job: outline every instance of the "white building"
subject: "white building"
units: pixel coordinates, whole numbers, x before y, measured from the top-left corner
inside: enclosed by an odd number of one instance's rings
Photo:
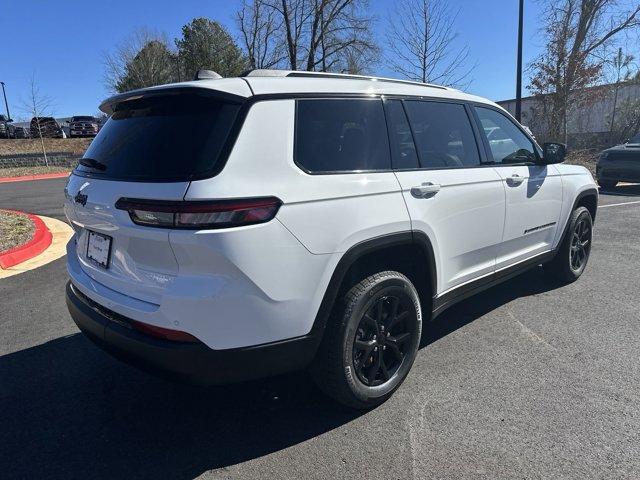
[[[609,84],[589,88],[587,97],[588,105],[574,108],[570,108],[567,121],[567,143],[574,148],[598,148],[606,146],[621,140],[611,133],[611,121],[613,112],[615,95],[615,84]],[[540,97],[530,96],[522,99],[522,124],[527,125],[537,137],[547,140],[565,141],[563,139],[545,139],[546,126]],[[618,85],[617,100],[615,100],[617,118],[624,113],[624,108],[632,103],[640,103],[640,83],[635,82]],[[496,102],[515,116],[516,99]]]

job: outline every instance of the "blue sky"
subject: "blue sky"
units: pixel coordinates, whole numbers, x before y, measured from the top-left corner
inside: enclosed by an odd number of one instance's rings
[[[0,8],[0,30],[4,39],[0,47],[0,80],[6,83],[11,113],[14,119],[28,117],[20,108],[28,93],[30,78],[34,73],[41,92],[55,100],[54,115],[59,116],[96,113],[98,104],[109,94],[103,82],[103,55],[139,28],[163,31],[172,39],[179,36],[181,27],[195,17],[204,16],[223,22],[235,35],[237,33],[233,16],[241,0],[107,0],[79,3],[73,10],[68,2],[37,0],[3,2]],[[515,91],[517,0],[450,0],[451,6],[461,8],[456,27],[459,33],[459,42],[468,44],[470,48],[469,62],[478,64],[468,91],[495,100],[513,98]],[[525,64],[537,55],[541,47],[541,41],[537,39],[537,19],[540,7],[536,0],[527,0],[525,10],[525,35],[524,52]],[[370,0],[372,13],[379,18],[375,32],[380,41],[384,41],[384,24],[387,17],[393,14],[393,0]],[[397,76],[381,65],[376,72],[384,76]],[[4,103],[0,109],[4,113]]]

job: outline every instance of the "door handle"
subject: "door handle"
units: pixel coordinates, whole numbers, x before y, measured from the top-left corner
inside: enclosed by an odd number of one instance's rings
[[[517,186],[523,183],[525,179],[526,178],[515,173],[506,179],[506,180],[508,184],[513,186]]]
[[[417,198],[422,198],[431,197],[438,193],[441,189],[441,185],[436,183],[430,182],[424,182],[419,186],[415,186],[411,188],[411,195]]]

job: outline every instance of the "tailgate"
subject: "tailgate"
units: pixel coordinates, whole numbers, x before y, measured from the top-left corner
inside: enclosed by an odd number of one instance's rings
[[[158,183],[127,182],[93,179],[71,174],[67,188],[65,212],[76,231],[76,252],[82,268],[87,275],[97,282],[120,293],[148,302],[159,304],[164,291],[177,275],[178,266],[169,242],[168,230],[134,225],[127,212],[115,208],[116,201],[122,197],[148,198],[158,200],[182,200],[190,182]],[[94,232],[108,236],[111,240],[109,260],[106,268],[87,256],[89,232]]]

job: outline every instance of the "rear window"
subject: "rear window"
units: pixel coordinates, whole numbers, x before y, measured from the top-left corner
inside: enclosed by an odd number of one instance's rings
[[[391,169],[390,152],[382,101],[378,99],[310,99],[308,100],[297,100],[295,162],[305,170],[315,173],[387,170]]]
[[[120,104],[92,142],[84,157],[102,163],[106,168],[101,171],[82,165],[77,166],[78,170],[109,178],[142,181],[164,180],[169,181],[183,181],[213,173],[237,115],[240,106],[202,95],[189,93],[159,97],[155,96],[127,101]]]
[[[478,149],[469,119],[463,105],[450,103],[422,101],[407,101],[405,103],[414,134],[421,166],[425,168],[453,168],[472,167],[480,164]]]

